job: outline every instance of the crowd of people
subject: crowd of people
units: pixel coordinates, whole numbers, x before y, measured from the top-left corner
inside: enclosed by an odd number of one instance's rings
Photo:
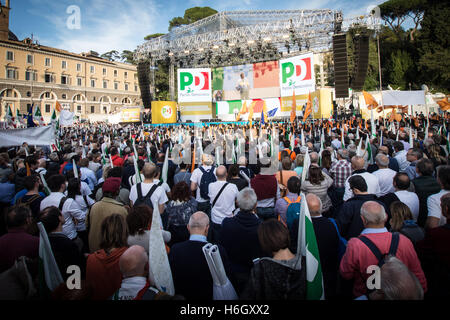
[[[0,223],[0,299],[130,300],[213,300],[213,279],[202,249],[206,243],[217,244],[226,274],[241,300],[261,300],[306,299],[307,279],[305,259],[299,252],[298,243],[301,202],[307,205],[313,225],[319,253],[325,299],[414,300],[448,297],[450,293],[450,163],[447,137],[448,123],[440,119],[428,127],[416,125],[414,138],[407,122],[386,125],[378,120],[376,130],[358,120],[340,121],[319,120],[309,124],[268,124],[255,126],[216,125],[217,134],[211,134],[211,126],[200,129],[205,138],[200,140],[203,150],[234,129],[253,131],[243,141],[243,155],[227,164],[225,153],[197,153],[196,131],[191,127],[153,127],[145,129],[137,125],[88,125],[63,129],[58,132],[59,148],[51,150],[48,146],[30,146],[25,142],[21,147],[0,149],[0,201],[2,208]],[[40,277],[39,256],[40,234],[37,223],[44,225],[57,265],[65,282],[71,274],[66,271],[72,265],[81,269],[81,288],[70,291],[65,283],[51,292],[43,293],[44,280]],[[176,294],[170,295],[155,284],[149,266],[149,241],[156,213],[158,217]],[[277,154],[269,163],[259,157],[254,164],[250,159],[250,144],[264,131],[271,133],[275,127],[281,130],[268,144],[271,153],[276,140]],[[188,140],[195,161],[179,164],[170,152],[179,141],[180,128],[193,137]],[[370,266],[380,267],[379,287],[372,288],[368,284]]]

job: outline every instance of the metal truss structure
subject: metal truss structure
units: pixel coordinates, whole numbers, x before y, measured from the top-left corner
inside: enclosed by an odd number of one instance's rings
[[[180,66],[196,67],[218,65],[232,65],[242,61],[248,63],[279,58],[281,56],[289,56],[302,51],[308,51],[321,52],[330,50],[332,43],[332,36],[336,28],[342,24],[342,15],[341,11],[323,10],[279,10],[277,11],[243,11],[221,12],[186,26],[175,28],[168,34],[148,41],[137,48],[136,57],[139,60],[149,59],[155,61],[170,59]]]

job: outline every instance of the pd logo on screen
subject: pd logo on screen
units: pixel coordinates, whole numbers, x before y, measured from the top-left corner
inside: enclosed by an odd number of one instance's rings
[[[295,61],[286,62],[282,63],[281,67],[282,77],[282,82],[284,85],[293,86],[303,81],[312,80],[312,57],[306,57],[308,58],[299,59]]]
[[[161,110],[161,115],[162,113],[163,118],[168,119],[170,119],[172,117],[173,113],[174,112],[172,107],[168,105],[164,106],[163,106]]]
[[[185,92],[190,93],[197,91],[210,90],[209,81],[209,76],[208,72],[202,72],[194,74],[190,72],[180,72],[180,90]]]

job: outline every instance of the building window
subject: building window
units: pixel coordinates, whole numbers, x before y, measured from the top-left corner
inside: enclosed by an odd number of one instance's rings
[[[7,58],[5,58],[9,61],[14,61],[14,52],[10,51],[7,51]]]
[[[136,84],[135,86],[135,90],[137,93],[138,89],[138,86]]]
[[[125,84],[125,91],[128,91],[129,87],[128,84]]]
[[[90,68],[90,72],[93,73],[95,73],[95,66],[91,66]]]
[[[45,92],[45,98],[48,99],[52,96],[51,95],[50,92]]]
[[[95,113],[95,106],[91,106],[91,113]]]
[[[107,81],[103,81],[103,88],[106,89],[107,89],[108,85],[108,82]]]
[[[62,61],[62,69],[67,69],[67,61]]]
[[[107,69],[105,68],[103,68],[103,76],[106,76],[107,74]]]
[[[50,74],[45,74],[45,81],[46,83],[50,83],[53,82],[53,76]]]
[[[26,71],[25,76],[25,80],[28,81],[37,81],[37,73],[34,71]]]
[[[80,63],[77,63],[77,72],[81,72],[82,68]]]
[[[51,58],[45,58],[45,66],[47,67],[51,67]]]
[[[33,65],[34,61],[33,55],[27,55],[27,64],[29,64]]]
[[[91,100],[95,102],[96,101],[96,97],[95,96],[92,98],[94,100]]]
[[[77,78],[77,86],[82,86],[82,78]]]
[[[81,112],[82,108],[82,106],[81,105],[77,105],[77,111],[80,112]]]
[[[94,88],[95,88],[95,80],[91,79],[91,87]]]
[[[128,76],[128,72],[124,72],[124,77],[126,80]]]
[[[17,79],[17,71],[15,69],[11,68],[6,68],[6,78],[9,79]]]
[[[62,99],[67,99],[67,95],[66,94],[62,94]]]
[[[134,79],[137,80],[138,78],[137,73],[134,73]]]
[[[103,111],[106,115],[107,113],[107,107],[103,107]]]
[[[81,101],[82,99],[80,94],[79,94],[75,96],[75,101]]]
[[[46,104],[45,107],[45,111],[46,113],[50,113],[51,111],[51,105],[50,104]]]
[[[28,96],[26,97],[31,97],[31,92],[29,91],[27,91],[26,95]]]
[[[64,75],[62,75],[61,78],[61,84],[66,85],[68,84],[68,77]]]
[[[117,77],[118,75],[118,71],[116,70],[114,70],[114,77]]]
[[[114,84],[114,89],[117,90],[118,90],[118,84],[116,81]]]

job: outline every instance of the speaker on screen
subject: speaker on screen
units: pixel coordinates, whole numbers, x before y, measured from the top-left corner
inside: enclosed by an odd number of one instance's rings
[[[335,82],[335,92],[336,98],[347,98],[349,94],[348,91],[349,87],[348,74],[347,47],[346,38],[346,34],[344,33],[333,35],[333,54],[334,60]]]
[[[367,73],[368,68],[369,56],[369,35],[362,34],[355,37],[354,41],[355,45],[355,68],[350,80],[350,87],[354,90],[359,91],[363,89]]]
[[[145,61],[143,62],[139,62],[137,66],[138,78],[141,95],[142,100],[143,104],[146,109],[151,109],[151,102],[152,100],[150,90],[150,81],[149,77],[150,67],[150,63],[149,61]]]

